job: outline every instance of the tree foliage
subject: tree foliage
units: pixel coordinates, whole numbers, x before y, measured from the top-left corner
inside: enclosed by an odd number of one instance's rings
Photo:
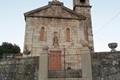
[[[20,47],[18,45],[6,42],[3,42],[0,46],[0,55],[7,54],[11,53],[9,54],[15,54],[20,53]]]

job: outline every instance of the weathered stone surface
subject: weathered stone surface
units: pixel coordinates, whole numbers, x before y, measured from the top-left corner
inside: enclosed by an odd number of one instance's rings
[[[101,52],[97,53],[94,53],[92,56],[92,68],[93,76],[93,80],[120,80],[120,52]]]
[[[30,58],[13,59],[9,59],[1,60],[0,63],[0,80],[38,80],[38,76],[39,72],[38,74],[39,66],[38,68],[39,64],[39,58],[37,57],[32,57]]]

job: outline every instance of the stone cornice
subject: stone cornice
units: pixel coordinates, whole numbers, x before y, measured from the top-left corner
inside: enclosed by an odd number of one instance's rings
[[[52,16],[29,16],[27,17],[39,18],[50,18],[59,19],[63,19],[74,20],[72,19],[77,20],[84,20],[86,19],[74,18],[64,17]]]

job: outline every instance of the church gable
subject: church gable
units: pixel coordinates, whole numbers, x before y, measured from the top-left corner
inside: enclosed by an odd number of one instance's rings
[[[64,4],[62,3],[58,1],[59,2],[48,2],[50,3],[46,6],[33,10],[29,12],[25,13],[25,17],[31,17],[29,16],[33,17],[37,17],[52,18],[62,18],[71,19],[69,18],[74,19],[79,19],[80,20],[85,19],[85,17],[81,15],[79,15],[70,9],[62,5]]]

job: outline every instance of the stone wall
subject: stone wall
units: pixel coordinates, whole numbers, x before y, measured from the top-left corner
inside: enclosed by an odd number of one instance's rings
[[[16,59],[9,59],[1,60],[0,63],[0,80],[38,80],[38,72],[39,68],[38,70],[39,66],[38,68],[39,64],[38,57],[30,57],[32,58],[28,58]]]
[[[93,76],[93,80],[120,80],[120,52],[101,52],[97,53],[94,53],[92,56],[92,68]]]

